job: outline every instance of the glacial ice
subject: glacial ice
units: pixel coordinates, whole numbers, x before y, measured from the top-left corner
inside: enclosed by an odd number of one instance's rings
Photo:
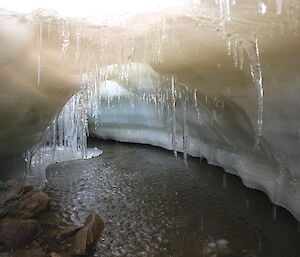
[[[95,136],[123,141],[157,145],[176,152],[183,152],[186,162],[189,155],[207,158],[209,163],[223,167],[227,172],[240,176],[246,186],[263,190],[274,203],[289,209],[300,221],[299,154],[300,121],[299,110],[299,80],[300,54],[299,47],[300,3],[296,0],[275,0],[265,1],[243,0],[228,0],[208,1],[189,1],[177,7],[158,9],[151,12],[131,15],[127,14],[93,19],[71,18],[41,9],[27,14],[22,14],[1,10],[0,40],[4,43],[0,45],[1,85],[1,100],[0,117],[4,121],[0,126],[1,156],[18,155],[27,151],[40,152],[36,155],[27,154],[27,163],[38,163],[40,158],[54,158],[56,153],[66,148],[77,157],[87,158],[86,138],[88,131]]]
[[[51,124],[45,130],[42,138],[39,143],[28,150],[25,154],[25,160],[27,164],[26,183],[29,184],[35,184],[36,186],[43,187],[46,179],[45,172],[47,166],[53,163],[79,159],[87,159],[99,156],[102,152],[102,150],[95,148],[87,148],[88,126],[88,118],[87,114],[88,110],[86,106],[88,104],[87,93],[84,87],[85,83],[83,80],[81,90],[72,97],[65,105],[60,113]]]

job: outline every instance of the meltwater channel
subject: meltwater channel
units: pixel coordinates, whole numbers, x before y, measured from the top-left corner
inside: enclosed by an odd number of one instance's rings
[[[300,252],[300,234],[296,219],[287,211],[282,208],[274,206],[262,192],[244,187],[239,178],[225,173],[222,169],[214,166],[208,165],[205,159],[189,158],[187,167],[182,156],[174,157],[173,152],[146,145],[123,143],[112,141],[101,141],[91,139],[89,145],[103,149],[103,154],[88,160],[78,160],[52,164],[47,169],[47,184],[45,190],[52,199],[52,209],[57,218],[67,225],[71,224],[80,225],[84,222],[89,213],[96,212],[105,220],[105,229],[100,239],[94,256],[113,256],[182,257],[212,257],[218,256],[241,257],[297,257]]]

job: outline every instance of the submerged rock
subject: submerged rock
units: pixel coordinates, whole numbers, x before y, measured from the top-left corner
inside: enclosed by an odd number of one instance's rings
[[[204,247],[203,252],[203,256],[206,257],[217,257],[215,256],[224,257],[229,256],[231,252],[228,241],[224,239],[219,239],[219,240],[208,242],[207,243]]]
[[[31,242],[34,238],[40,231],[41,230],[40,226],[38,222],[34,220],[5,220],[0,223],[0,243],[4,245],[9,248],[18,248],[23,247],[27,244]]]
[[[88,217],[83,228],[79,230],[76,234],[73,242],[71,248],[71,253],[74,255],[85,255],[89,252],[95,250],[96,245],[101,233],[104,229],[104,223],[100,217],[97,214],[93,213],[88,216]]]

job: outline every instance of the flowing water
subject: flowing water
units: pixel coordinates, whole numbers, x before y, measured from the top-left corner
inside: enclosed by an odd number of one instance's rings
[[[196,158],[188,158],[188,167],[180,154],[176,160],[172,152],[146,145],[128,144],[105,141],[91,141],[89,146],[97,146],[103,150],[103,155],[87,160],[78,160],[54,164],[48,167],[47,172],[48,183],[45,190],[53,198],[52,207],[56,215],[66,223],[83,224],[88,214],[92,212],[98,213],[105,220],[105,229],[99,242],[94,256],[108,257],[112,256],[199,257],[227,256],[234,257],[298,257],[300,252],[300,235],[297,222],[287,211],[279,207],[274,207],[263,193],[244,187],[239,178],[224,173],[222,169],[207,164],[205,160],[200,160]]]

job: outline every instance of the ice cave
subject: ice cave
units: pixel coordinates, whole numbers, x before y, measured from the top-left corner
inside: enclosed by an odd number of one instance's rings
[[[0,256],[57,257],[86,256],[113,257],[300,257],[300,13],[300,0],[136,0],[36,1],[0,0]]]

